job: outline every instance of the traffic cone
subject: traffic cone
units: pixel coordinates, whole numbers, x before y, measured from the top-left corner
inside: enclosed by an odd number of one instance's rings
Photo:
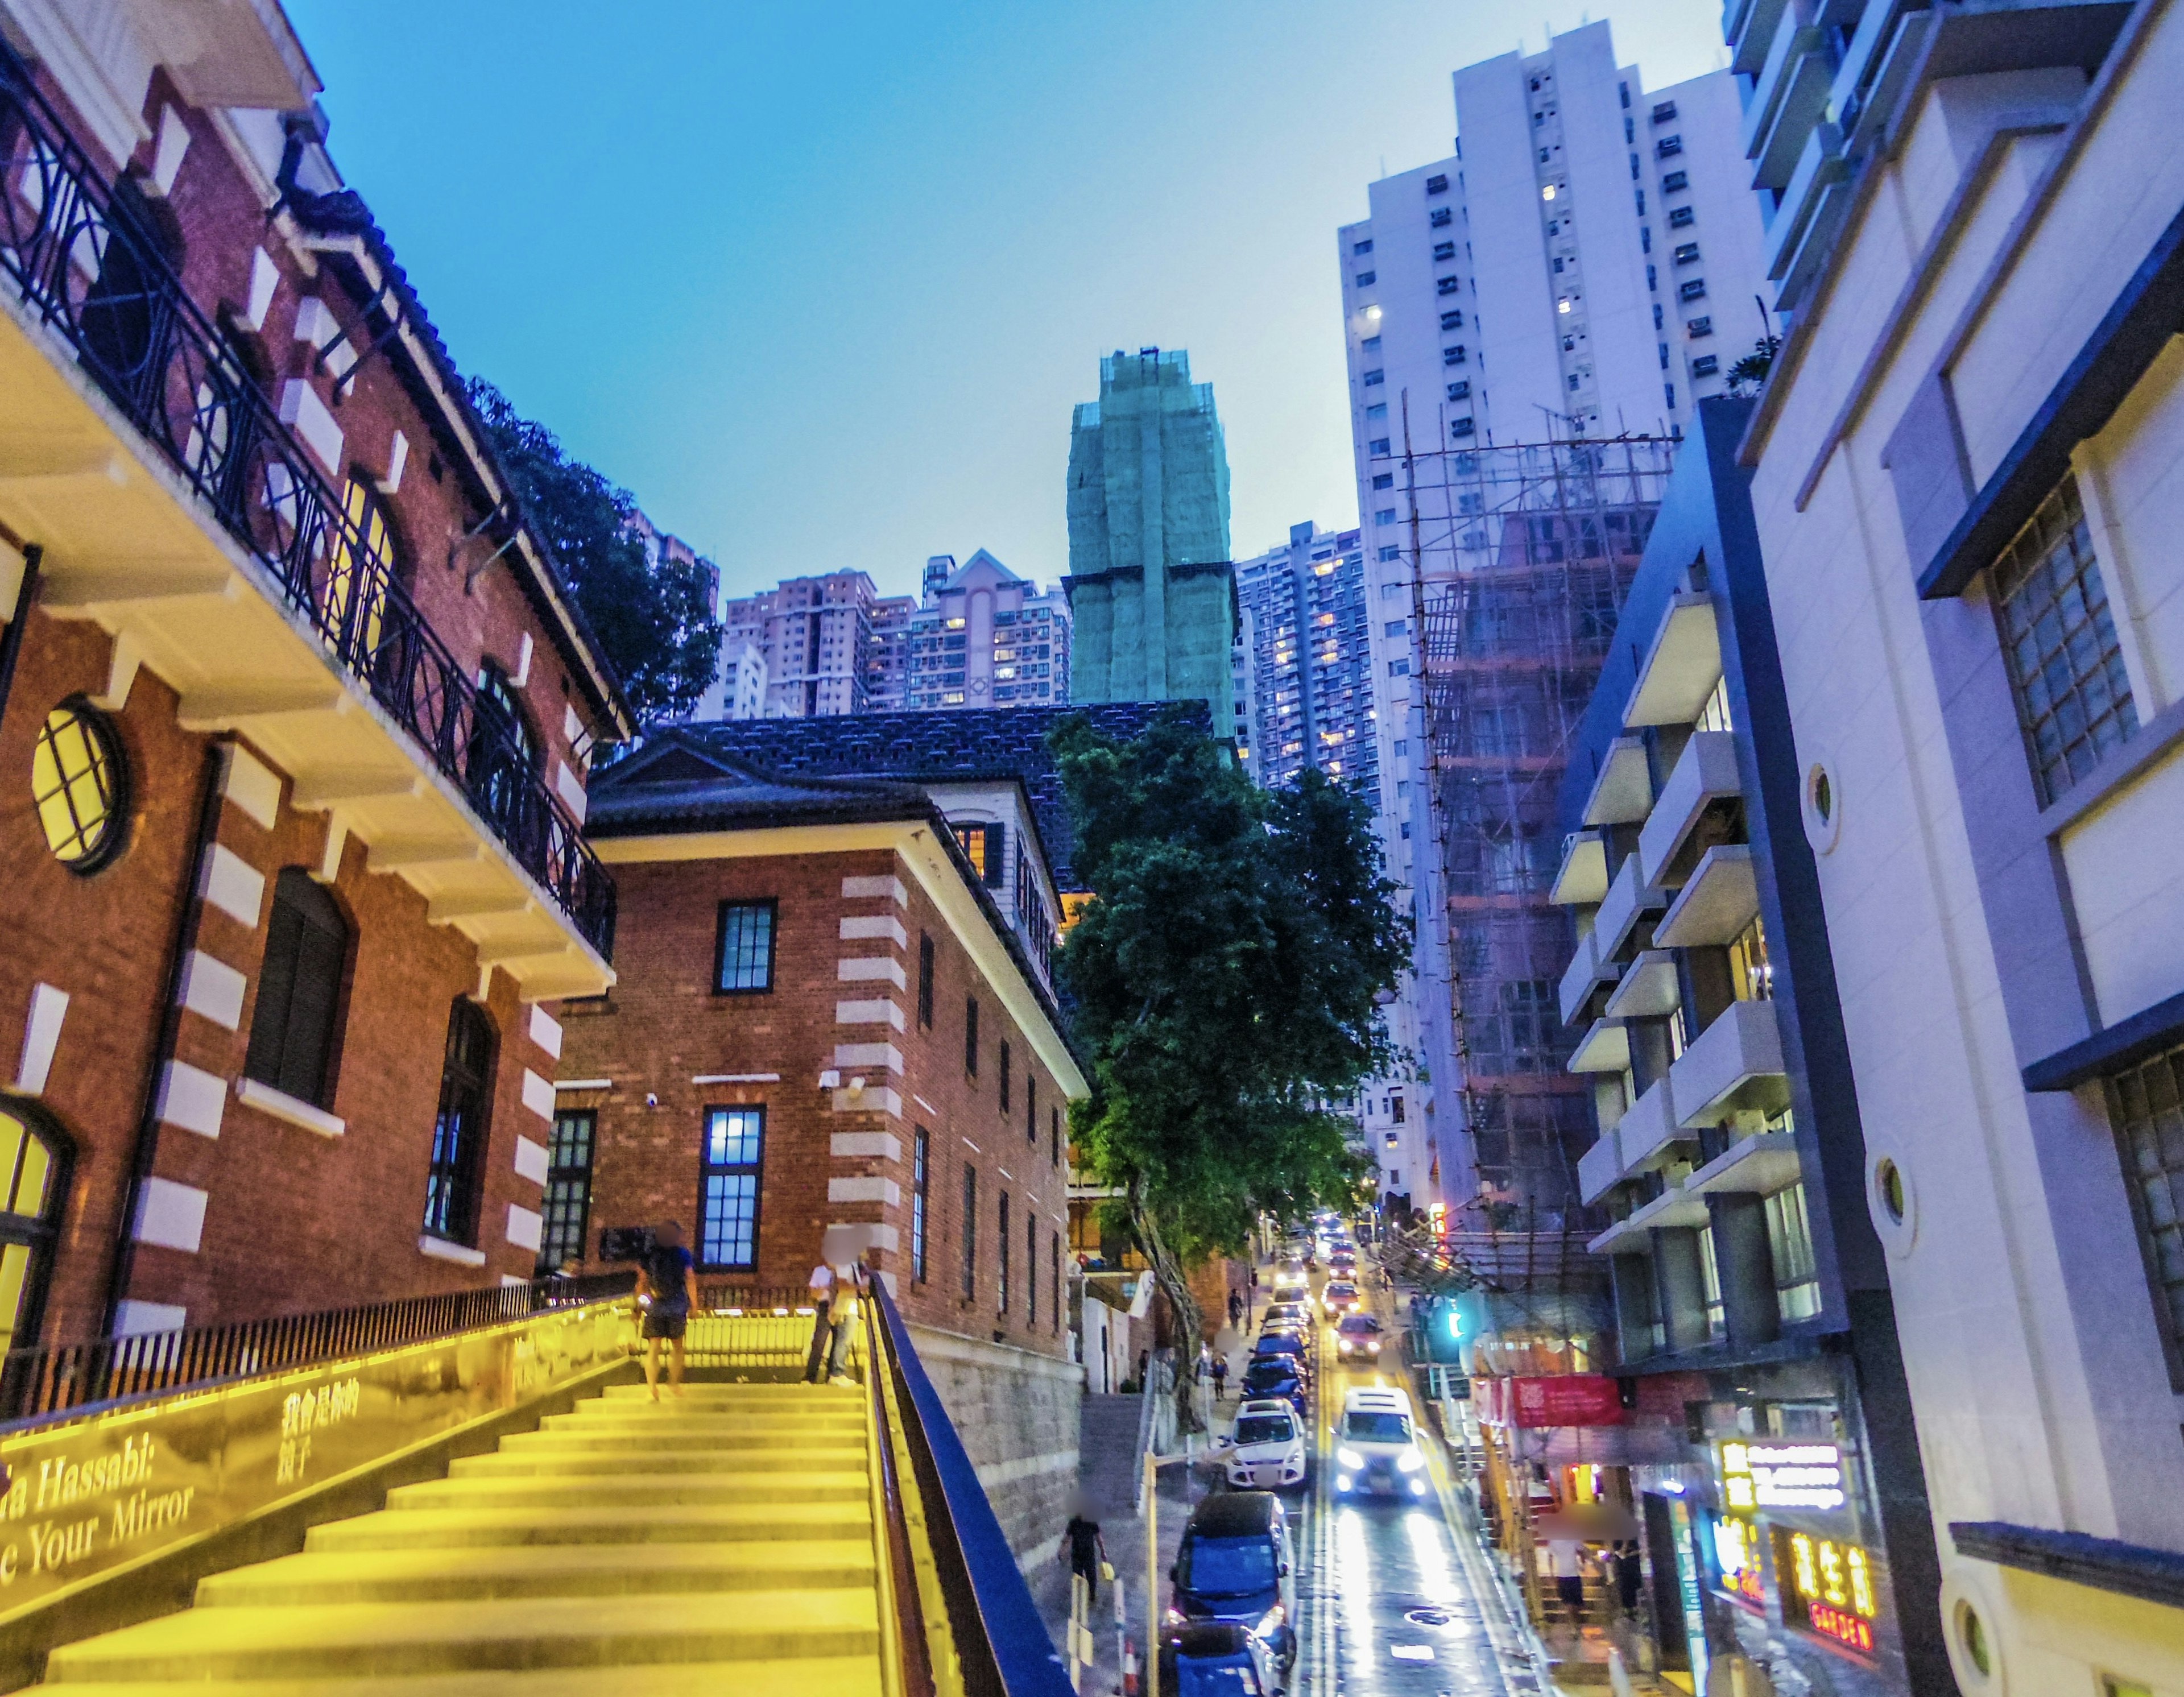
[[[1123,1644],[1122,1660],[1123,1697],[1139,1697],[1140,1688],[1138,1658],[1134,1644],[1126,1638]]]

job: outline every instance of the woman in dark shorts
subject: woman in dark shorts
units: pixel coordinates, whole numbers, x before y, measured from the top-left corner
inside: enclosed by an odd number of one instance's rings
[[[640,1261],[638,1292],[644,1316],[644,1336],[649,1341],[644,1371],[651,1400],[660,1401],[658,1378],[662,1339],[671,1341],[671,1385],[676,1397],[682,1397],[685,1361],[685,1332],[688,1316],[698,1299],[694,1257],[682,1245],[680,1223],[670,1220],[654,1229],[652,1246]]]

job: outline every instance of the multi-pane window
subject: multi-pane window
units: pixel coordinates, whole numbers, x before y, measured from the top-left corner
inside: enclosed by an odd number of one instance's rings
[[[999,1109],[1004,1116],[1011,1111],[1012,1071],[1012,1049],[1009,1042],[1005,1038],[999,1045],[997,1082]]]
[[[129,808],[126,771],[118,739],[106,718],[80,701],[70,701],[53,709],[40,728],[32,749],[32,799],[51,853],[71,870],[83,874],[98,870],[111,860],[124,839]]]
[[[1724,673],[1717,682],[1701,711],[1695,726],[1695,730],[1705,732],[1729,732],[1734,730]]]
[[[299,867],[283,869],[276,882],[244,1067],[245,1076],[302,1101],[324,1108],[330,1093],[341,993],[349,943],[348,925],[332,895]]]
[[[46,1279],[66,1189],[66,1146],[57,1134],[49,1138],[34,1109],[0,1106],[0,1356],[11,1348],[25,1348],[36,1341]]]
[[[966,999],[965,1027],[965,1064],[967,1073],[974,1079],[978,1076],[979,1054],[979,1004],[975,996]]]
[[[911,1263],[914,1282],[923,1283],[928,1278],[929,1230],[930,1133],[920,1126],[914,1130],[911,1205]]]
[[[1025,1090],[1027,1106],[1027,1143],[1035,1147],[1037,1130],[1037,1093],[1038,1082],[1036,1074],[1028,1069],[1025,1080]]]
[[[769,993],[773,988],[777,908],[775,900],[724,901],[720,909],[716,989],[724,993]]]
[[[997,1312],[1005,1317],[1009,1312],[1011,1255],[1010,1199],[1006,1192],[998,1195],[997,1222]]]
[[[982,882],[990,887],[999,887],[1005,881],[1006,827],[998,823],[956,824],[954,830],[973,869]]]
[[[976,1277],[978,1179],[977,1168],[966,1162],[962,1174],[961,1287],[962,1299],[967,1303],[976,1299]]]
[[[756,1264],[765,1114],[763,1106],[707,1108],[702,1153],[698,1262],[706,1269],[749,1269]]]
[[[920,1027],[929,1029],[933,1024],[934,1001],[935,946],[931,935],[922,932],[920,938],[917,984],[917,1016]]]
[[[1820,1311],[1820,1294],[1803,1183],[1800,1182],[1765,1198],[1764,1210],[1779,1313],[1784,1321],[1802,1321]]]
[[[1757,915],[1729,947],[1732,993],[1738,1000],[1768,1000],[1772,997],[1771,966],[1763,921]]]
[[[476,1003],[464,996],[452,1004],[444,1049],[443,1077],[432,1137],[423,1226],[424,1232],[450,1242],[473,1244],[476,1235],[483,1150],[489,1123],[490,1093],[496,1047],[491,1020]]]
[[[2109,1081],[2109,1111],[2141,1241],[2142,1250],[2169,1357],[2172,1387],[2184,1391],[2184,1048],[2164,1053]]]
[[[553,1122],[549,1154],[549,1169],[541,1207],[543,1224],[536,1270],[541,1277],[555,1272],[568,1262],[582,1260],[585,1253],[597,1116],[595,1110],[574,1110],[558,1112]]]
[[[2042,803],[2049,803],[2092,768],[2104,752],[2135,734],[2138,722],[2114,626],[2074,477],[2065,477],[2006,549],[1994,567],[1994,590],[2008,672]]]
[[[1713,1230],[1710,1225],[1701,1227],[1697,1232],[1704,1311],[1709,1341],[1719,1341],[1726,1337],[1725,1307]]]

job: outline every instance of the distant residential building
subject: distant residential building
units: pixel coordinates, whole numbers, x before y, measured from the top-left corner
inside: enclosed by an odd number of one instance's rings
[[[699,554],[691,543],[660,528],[645,513],[639,509],[632,512],[629,529],[644,546],[648,569],[655,571],[666,564],[693,565],[702,567],[707,578],[706,599],[708,606],[717,606],[720,586],[718,568],[713,562]]]
[[[1332,535],[1307,522],[1292,526],[1289,543],[1234,566],[1235,589],[1250,632],[1250,697],[1254,717],[1239,731],[1251,752],[1252,775],[1267,788],[1284,787],[1308,766],[1358,786],[1378,804],[1379,768],[1364,560],[1357,530]]]
[[[1056,704],[1069,699],[1072,622],[1067,598],[1059,587],[1044,592],[981,548],[959,568],[950,555],[933,556],[926,564],[924,604],[909,616],[897,704],[913,711]]]
[[[870,620],[870,638],[864,663],[866,712],[900,711],[905,705],[906,665],[911,622],[919,605],[916,597],[883,597],[874,603]]]
[[[1255,782],[1260,782],[1257,737],[1257,693],[1254,656],[1256,651],[1256,622],[1250,607],[1240,605],[1236,640],[1232,648],[1231,669],[1234,721],[1237,727],[1237,754],[1246,772]]]
[[[1119,351],[1100,361],[1100,398],[1075,409],[1068,474],[1069,576],[1065,583],[1076,622],[1071,699],[1089,703],[1201,699],[1210,704],[1217,735],[1233,735],[1234,686],[1229,670],[1236,616],[1229,569],[1229,475],[1211,383],[1192,383],[1186,353],[1146,347],[1134,356]]]
[[[723,657],[722,672],[715,686],[721,697],[719,713],[702,715],[741,721],[762,717],[765,712],[767,665],[757,645],[747,642],[730,657]]]
[[[729,599],[722,608],[722,672],[700,706],[699,719],[730,718],[728,688],[736,659],[746,648],[755,648],[766,668],[763,717],[801,718],[862,712],[870,709],[876,622],[892,604],[883,600],[868,573],[846,570],[821,576],[792,578],[757,594]]]

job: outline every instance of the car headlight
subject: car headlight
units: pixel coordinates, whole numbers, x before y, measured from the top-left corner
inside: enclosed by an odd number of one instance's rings
[[[1187,1616],[1179,1610],[1172,1606],[1165,1611],[1163,1617],[1164,1624],[1170,1626],[1179,1626],[1187,1624]]]
[[[1366,1466],[1365,1459],[1357,1452],[1346,1445],[1338,1449],[1337,1460],[1344,1466],[1354,1472],[1362,1472]]]
[[[1264,1639],[1280,1628],[1285,1621],[1285,1611],[1281,1604],[1276,1603],[1265,1612],[1253,1627],[1254,1634]]]
[[[1407,1450],[1398,1457],[1397,1465],[1399,1471],[1407,1473],[1414,1472],[1424,1466],[1424,1456],[1417,1449],[1413,1448]]]
[[[1377,1355],[1380,1349],[1380,1344],[1376,1340],[1369,1340],[1365,1346],[1369,1353]]]

